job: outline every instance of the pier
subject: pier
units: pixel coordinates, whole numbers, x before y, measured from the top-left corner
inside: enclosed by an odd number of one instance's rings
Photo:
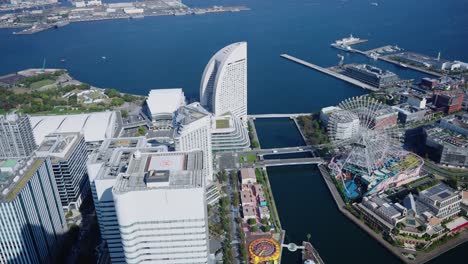
[[[405,66],[402,66],[400,62],[395,60],[390,59],[390,56],[393,56],[391,55],[381,55],[376,57],[377,59],[390,63],[394,64],[398,66],[418,71],[435,76],[439,77],[443,76],[443,74],[426,69],[419,67],[405,64]],[[393,47],[392,45],[387,45],[385,46],[365,51],[363,51],[356,49],[352,48],[348,51],[352,52],[367,56],[372,53],[375,52],[385,50],[385,49]]]
[[[373,91],[378,91],[379,89],[370,85],[364,83],[352,78],[325,68],[319,66],[305,61],[289,55],[287,54],[281,54],[280,56],[284,58],[294,62],[313,69],[331,76],[344,81],[350,83],[359,87]]]

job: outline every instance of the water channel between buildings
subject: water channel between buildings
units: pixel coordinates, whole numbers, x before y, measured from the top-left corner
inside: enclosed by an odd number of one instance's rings
[[[314,165],[297,165],[293,166],[269,167],[268,171],[270,182],[282,225],[286,232],[285,243],[293,242],[298,244],[307,239],[307,234],[311,235],[311,243],[315,246],[325,263],[377,263],[382,264],[401,263],[401,261],[349,220],[339,211],[320,174],[318,168]],[[284,119],[257,119],[255,124],[262,148],[290,147],[303,145],[304,143],[293,121]],[[468,248],[468,242],[429,262],[433,264],[444,263],[455,263],[466,257],[465,253]],[[302,263],[300,250],[294,253],[283,250],[282,264]],[[267,158],[298,158],[308,154],[297,154],[271,155]]]

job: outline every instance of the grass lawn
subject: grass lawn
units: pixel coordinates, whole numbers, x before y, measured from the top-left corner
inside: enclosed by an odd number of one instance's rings
[[[255,154],[244,154],[246,155],[241,155],[239,158],[241,163],[253,163],[255,162],[257,157],[256,156]]]
[[[46,85],[49,85],[55,83],[55,81],[50,79],[46,79],[44,80],[39,81],[32,83],[29,87],[29,88],[34,89],[36,89],[42,87]]]
[[[217,120],[216,121],[216,128],[219,129],[229,128],[229,120],[227,119],[219,119]]]

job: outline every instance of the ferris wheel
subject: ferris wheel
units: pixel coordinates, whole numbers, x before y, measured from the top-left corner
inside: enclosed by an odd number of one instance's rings
[[[338,105],[338,109],[329,116],[328,123],[328,134],[331,142],[334,147],[340,150],[339,162],[334,162],[331,169],[335,171],[335,176],[342,176],[343,169],[359,171],[360,174],[369,175],[375,170],[383,166],[386,159],[393,151],[400,146],[400,134],[396,124],[396,117],[391,109],[387,106],[374,99],[367,96],[360,96],[347,99]]]

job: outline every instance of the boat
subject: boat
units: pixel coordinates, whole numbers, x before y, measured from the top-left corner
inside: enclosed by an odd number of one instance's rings
[[[61,63],[65,63],[66,61],[66,59],[61,59],[61,61],[60,59]]]
[[[376,2],[372,2],[371,5],[376,6],[378,6],[378,3]]]
[[[140,14],[136,15],[134,15],[130,16],[130,19],[140,19],[144,18],[144,15]]]
[[[53,25],[54,30],[55,29],[57,29],[64,26],[69,25],[69,22],[67,21],[61,21],[56,23]]]
[[[105,56],[100,57],[104,60],[106,60],[108,58]]]
[[[335,42],[330,45],[333,46],[337,46],[335,45],[342,46],[348,46],[356,43],[362,40],[359,38],[355,38],[351,33],[350,36],[348,38],[344,38],[340,40],[336,40]]]
[[[398,65],[404,68],[408,68],[409,67],[405,64],[400,62]]]

